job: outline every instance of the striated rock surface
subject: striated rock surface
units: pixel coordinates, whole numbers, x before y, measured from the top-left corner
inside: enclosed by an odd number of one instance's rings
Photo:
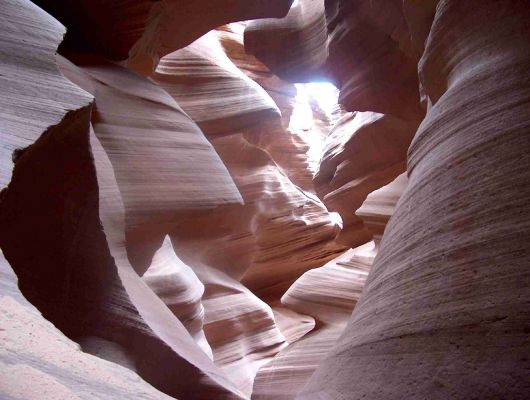
[[[530,116],[530,10],[525,0],[325,0],[103,1],[34,0],[45,12],[27,0],[3,0],[0,11],[0,397],[8,399],[72,398],[281,399],[527,399],[530,389],[525,378],[529,365],[528,265]]]
[[[529,274],[528,231],[530,211],[528,207],[530,131],[528,120],[530,109],[528,70],[530,58],[528,21],[530,17],[527,2],[461,1],[441,0],[439,4],[420,65],[420,77],[431,106],[409,149],[409,184],[387,229],[363,294],[341,339],[312,377],[299,399],[399,398],[525,399],[530,387],[525,376],[529,366],[528,309]]]
[[[124,68],[93,57],[78,57],[81,68],[59,56],[58,62],[66,76],[81,87],[94,94],[96,109],[91,118],[95,133],[109,156],[126,209],[126,231],[129,258],[138,273],[143,274],[148,267],[152,256],[161,243],[165,235],[184,213],[197,209],[206,209],[242,202],[239,193],[218,155],[197,126],[184,112],[167,93],[144,78]]]
[[[312,185],[307,155],[308,147],[302,140],[296,141],[287,130],[296,95],[294,86],[275,77],[258,61],[244,54],[241,38],[232,28],[224,26],[222,30],[212,32],[183,49],[168,55],[162,59],[151,79],[166,90],[199,125],[207,135],[228,169],[244,199],[244,206],[223,207],[206,213],[198,212],[180,222],[171,235],[178,255],[193,269],[206,289],[202,300],[205,310],[204,330],[215,361],[234,380],[241,391],[250,396],[257,371],[288,344],[278,325],[272,309],[255,295],[274,305],[287,288],[307,269],[323,264],[345,249],[333,243],[339,229],[320,202],[295,186],[290,178]],[[282,327],[291,341],[304,334],[312,320],[283,309]],[[288,156],[293,152],[301,158],[293,162]],[[299,323],[301,318],[305,326],[293,326],[293,320]]]
[[[312,324],[311,320],[286,311],[288,320],[279,323],[269,305],[256,297],[255,292],[272,304],[296,278],[313,265],[322,264],[342,250],[332,243],[338,229],[319,203],[306,197],[280,172],[267,153],[244,140],[241,134],[211,140],[229,169],[245,200],[245,206],[220,209],[203,215],[197,214],[181,224],[172,235],[177,253],[195,272],[206,288],[202,302],[205,309],[205,333],[213,352],[215,362],[237,381],[238,388],[249,395],[252,391],[254,377],[258,370],[287,345],[284,331],[291,341],[306,332],[308,328],[293,326],[293,318],[297,323],[300,317],[304,324]]]
[[[329,210],[338,212],[342,218],[344,226],[338,239],[341,243],[356,246],[370,240],[370,234],[363,226],[362,221],[354,212],[359,208],[369,193],[389,183],[405,169],[404,155],[415,131],[415,123],[410,123],[388,115],[367,112],[363,113],[347,113],[337,123],[326,140],[319,169],[314,180],[317,193]]]
[[[360,294],[374,255],[372,242],[357,249],[348,251],[321,267],[307,272],[292,285],[282,298],[282,304],[286,308],[314,318],[316,322],[314,329],[284,349],[270,362],[258,371],[254,384],[252,399],[293,399],[313,373],[316,368],[332,347],[342,332]]]
[[[356,215],[362,219],[365,227],[372,232],[375,245],[379,246],[388,221],[393,214],[396,206],[399,200],[406,188],[408,183],[408,179],[406,173],[400,175],[389,184],[369,194],[360,208],[356,211]]]
[[[2,194],[0,213],[0,246],[18,276],[22,293],[52,322],[66,335],[80,342],[86,350],[136,370],[141,377],[160,390],[175,397],[200,398],[241,398],[240,394],[224,375],[198,347],[182,325],[142,281],[129,264],[125,248],[124,208],[111,163],[90,126],[92,97],[65,79],[56,66],[53,53],[65,28],[28,1],[7,2],[3,10],[2,47],[7,49],[2,68],[2,78],[12,94],[6,100],[6,124],[2,131],[3,139],[17,148],[14,169],[7,151],[3,151],[2,164],[13,171],[11,181]],[[25,60],[21,68],[14,68],[9,60]]]
[[[344,228],[338,239],[341,244],[355,247],[371,239],[355,212],[369,193],[389,183],[405,170],[406,152],[424,112],[421,108],[416,67],[421,38],[429,19],[429,6],[409,1],[405,9],[401,1],[331,1],[327,2],[302,0],[289,11],[288,17],[278,20],[266,19],[252,22],[245,28],[245,48],[281,77],[298,83],[313,79],[330,79],[340,90],[339,103],[352,114],[343,115],[326,139],[319,168],[314,181],[316,192],[329,210],[338,212],[343,219]],[[413,20],[417,15],[422,17],[422,23],[417,23]]]
[[[339,101],[348,111],[372,111],[384,114],[390,114],[406,120],[418,120],[423,114],[418,102],[418,82],[416,61],[410,54],[409,36],[402,10],[402,2],[398,0],[385,1],[361,0],[348,2],[332,1],[326,7],[329,37],[329,58],[327,66],[330,74],[337,82],[337,86],[341,89]]]
[[[196,213],[193,217],[194,223],[187,219],[181,224],[182,230],[177,236],[197,236],[223,244],[223,256],[209,252],[216,261],[209,263],[225,271],[251,289],[263,296],[272,290],[278,299],[294,280],[309,268],[323,264],[345,249],[333,242],[340,228],[332,221],[328,212],[317,199],[296,187],[284,173],[303,170],[306,177],[310,173],[306,154],[301,152],[306,160],[291,169],[283,158],[285,169],[278,166],[272,156],[295,148],[296,144],[285,127],[289,121],[283,121],[275,103],[266,90],[238,69],[225,52],[226,47],[235,60],[262,77],[259,83],[276,81],[280,88],[294,89],[291,85],[282,83],[256,61],[257,70],[247,66],[255,60],[242,56],[242,42],[236,37],[228,37],[229,29],[212,32],[185,48],[164,57],[152,77],[153,81],[164,87],[192,118],[202,127],[227,167],[244,199],[244,207],[230,207],[206,214]],[[294,106],[290,103],[297,94],[291,91],[287,100],[284,92],[277,96],[283,109],[290,113]],[[272,150],[273,142],[277,137],[280,141],[277,149]],[[218,221],[215,229],[209,226],[212,220]],[[219,42],[220,35],[223,39],[223,48]],[[273,139],[265,139],[270,133]]]
[[[271,307],[278,327],[284,336],[288,344],[292,344],[309,332],[315,328],[315,319],[308,315],[298,313],[293,310],[282,305],[281,302],[273,302]]]
[[[279,117],[279,111],[276,105],[260,86],[237,68],[227,56],[218,40],[216,32],[212,31],[185,48],[172,53],[162,58],[151,78],[172,96],[204,131],[207,135],[223,135],[241,133],[274,117]]]
[[[18,289],[16,276],[0,251],[0,318],[2,329],[0,333],[0,396],[5,400],[18,399],[33,400],[48,398],[69,400],[74,399],[114,399],[118,398],[159,399],[170,399],[172,398],[156,390],[129,369],[83,352],[76,343],[68,339],[55,327],[43,318],[39,311],[24,298]]]
[[[285,338],[278,328],[271,308],[238,281],[211,267],[202,265],[194,264],[205,285],[206,290],[203,299],[206,311],[205,318],[205,331],[207,339],[213,350],[215,363],[230,377],[241,392],[250,397],[254,378],[260,367],[272,359],[286,344]]]
[[[334,243],[339,228],[319,201],[309,196],[292,184],[288,178],[280,172],[276,165],[265,151],[249,143],[241,136],[233,136],[222,139],[217,139],[212,142],[228,168],[245,201],[245,211],[251,216],[247,220],[245,228],[252,236],[254,249],[251,254],[250,265],[242,272],[241,279],[244,284],[256,293],[260,293],[263,297],[280,296],[295,279],[308,269],[316,265],[321,265],[345,249]],[[243,215],[240,210],[235,209],[239,216]]]
[[[266,66],[253,56],[245,53],[242,31],[246,26],[242,24],[230,24],[219,29],[218,34],[220,42],[227,55],[240,70],[264,89],[277,106],[281,113],[281,118],[272,116],[263,124],[254,124],[245,136],[248,141],[267,151],[275,162],[289,178],[293,183],[305,191],[314,193],[313,174],[320,158],[320,148],[314,144],[322,142],[332,124],[331,120],[325,115],[319,120],[306,97],[301,96],[303,89],[281,79],[270,71]]]
[[[23,154],[22,150],[35,142],[50,127],[57,125],[70,114],[88,118],[91,96],[62,77],[56,67],[54,53],[65,31],[63,26],[29,1],[5,0],[2,4],[0,15],[2,19],[2,25],[0,30],[1,52],[0,66],[2,70],[0,77],[2,86],[1,107],[1,122],[2,145],[0,149],[0,184],[2,189],[10,182],[15,161]]]
[[[221,264],[218,259],[207,258],[204,253],[204,242],[187,242],[188,238],[179,238],[179,232],[175,232],[172,238],[181,260],[176,261],[171,245],[167,239],[155,255],[152,267],[144,274],[144,279],[180,319],[191,324],[189,329],[205,328],[194,337],[212,357],[215,363],[229,376],[240,391],[249,397],[252,389],[252,382],[257,369],[272,358],[286,344],[285,339],[277,327],[270,307],[256,296],[231,275],[232,271],[224,271],[219,268]],[[200,304],[197,304],[197,290],[202,288],[200,295]],[[192,305],[193,314],[183,312],[191,307],[185,303]],[[159,267],[158,261],[163,262],[164,270]],[[197,280],[192,287],[189,283],[193,280]],[[214,248],[219,255],[221,248]],[[167,270],[171,266],[171,275]],[[165,260],[160,258],[166,254]],[[193,321],[188,318],[193,315]]]
[[[325,0],[312,0],[306,1],[302,0],[294,3],[285,18],[279,19],[269,19],[250,21],[245,30],[245,50],[256,57],[266,65],[277,75],[281,78],[289,81],[300,82],[310,81],[320,77],[325,77],[323,69],[328,57],[328,36],[325,13]]]
[[[111,2],[103,0],[84,0],[73,3],[62,0],[36,0],[35,2],[54,16],[69,28],[68,36],[64,47],[86,51],[95,52],[112,60],[126,60],[128,66],[144,75],[149,75],[155,68],[161,57],[189,44],[212,29],[229,22],[261,18],[275,18],[284,16],[288,11],[292,0],[273,0],[265,2],[261,0],[217,0],[213,1],[197,0],[185,2],[173,0],[152,0]]]
[[[370,242],[355,249],[351,249],[322,267],[313,269],[307,272],[291,286],[282,298],[282,304],[300,313],[312,316],[321,322],[334,322],[349,316],[361,294],[364,283],[376,252],[374,242]]]
[[[418,80],[414,55],[402,4],[399,0],[385,1],[377,0],[339,1],[301,0],[291,9],[287,16],[279,20],[266,19],[250,23],[245,30],[245,48],[282,78],[295,82],[324,79],[331,80],[341,91],[339,101],[348,111],[372,111],[385,114],[390,114],[406,119],[418,119],[423,113],[418,104]]]
[[[205,337],[203,329],[204,317],[204,308],[201,301],[204,293],[204,286],[192,269],[177,257],[172,246],[169,236],[166,236],[161,248],[154,255],[150,266],[142,278],[153,291],[168,307],[171,311],[184,325],[207,355],[213,358],[212,351]]]
[[[273,17],[277,18],[286,15],[293,0],[274,0],[270,1],[256,0],[218,0],[212,1],[196,0],[184,3],[173,0],[163,0],[157,2],[151,7],[144,31],[142,35],[129,52],[128,65],[138,71],[148,74],[154,70],[159,59],[163,56],[179,48],[186,46],[210,30],[227,23],[237,21]]]
[[[254,384],[252,399],[294,399],[339,338],[346,326],[351,313],[360,297],[368,274],[378,250],[380,237],[406,184],[406,177],[402,175],[388,185],[370,194],[359,211],[369,228],[374,227],[374,241],[350,250],[319,268],[312,269],[304,274],[286,291],[281,300],[282,306],[299,314],[313,317],[316,324],[312,330],[282,351],[269,363],[260,369]]]

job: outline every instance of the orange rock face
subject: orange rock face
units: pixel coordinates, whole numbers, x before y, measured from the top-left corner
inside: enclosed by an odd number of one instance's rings
[[[440,1],[418,70],[430,107],[409,150],[409,184],[387,229],[362,297],[342,337],[297,398],[302,399],[397,398],[522,399],[528,396],[529,387],[525,372],[528,367],[528,269],[528,187],[529,174],[527,153],[530,145],[528,68],[530,61],[528,20],[530,16],[526,2],[465,1]]]
[[[2,293],[0,300],[0,318],[2,322],[0,361],[1,380],[0,391],[1,397],[6,399],[21,398],[30,400],[46,398],[65,399],[100,399],[133,398],[139,396],[143,399],[161,399],[168,400],[172,398],[152,388],[133,371],[114,362],[109,362],[81,351],[78,345],[64,336],[56,327],[42,317],[38,310],[23,297],[18,288],[16,276],[4,256],[0,252],[0,286]],[[119,348],[115,347],[115,361],[122,355]]]
[[[267,19],[250,22],[245,31],[245,48],[269,67],[272,71],[293,82],[303,82],[313,79],[329,79],[340,89],[339,101],[346,110],[354,112],[337,123],[327,138],[319,169],[314,182],[318,194],[329,210],[338,211],[344,222],[344,229],[338,240],[345,245],[355,247],[369,240],[370,234],[363,228],[361,220],[355,216],[355,211],[370,192],[390,182],[405,170],[407,150],[424,113],[421,107],[417,68],[419,45],[425,26],[408,26],[406,16],[413,18],[418,14],[428,21],[429,7],[411,2],[404,8],[401,1],[308,1],[300,0],[284,19],[278,20]]]
[[[0,242],[6,258],[16,271],[22,293],[52,322],[68,337],[77,341],[87,351],[135,370],[141,377],[160,390],[174,397],[188,397],[193,390],[195,398],[239,398],[244,397],[196,344],[181,323],[139,277],[127,259],[125,236],[125,214],[113,167],[92,128],[92,97],[62,76],[56,66],[54,52],[63,31],[62,26],[31,3],[9,2],[4,12],[14,21],[2,25],[3,46],[10,57],[2,64],[4,84],[11,92],[6,110],[9,118],[2,136],[17,149],[14,167],[9,153],[5,150],[1,165],[13,170],[10,183],[2,193]],[[14,69],[9,60],[25,60],[25,70]],[[25,38],[17,27],[17,15],[25,22]],[[6,390],[18,390],[17,382],[6,382]],[[16,73],[26,73],[26,79],[16,79]],[[36,78],[43,73],[48,76],[45,82]],[[168,371],[165,366],[169,363],[176,367]],[[227,172],[220,163],[222,174]]]
[[[229,22],[260,18],[276,18],[284,16],[289,10],[292,0],[273,0],[266,2],[259,0],[217,0],[213,1],[197,0],[182,2],[174,0],[151,0],[112,2],[101,0],[83,0],[75,3],[59,0],[38,0],[34,2],[63,22],[70,29],[65,45],[69,48],[81,49],[99,54],[113,60],[126,60],[129,67],[147,76],[153,71],[161,57],[189,44],[212,29]]]
[[[370,234],[363,226],[362,221],[355,213],[369,193],[393,180],[405,169],[404,155],[414,133],[415,124],[404,121],[389,115],[367,112],[346,114],[337,123],[326,140],[319,168],[314,180],[318,195],[329,209],[337,212],[342,216],[344,227],[338,239],[342,243],[352,246],[357,246],[369,240]]]
[[[406,177],[402,175],[388,185],[370,194],[359,210],[359,214],[374,233],[374,241],[350,250],[319,268],[312,269],[300,277],[281,298],[282,307],[313,317],[316,323],[313,330],[280,352],[272,361],[260,369],[254,384],[253,399],[293,399],[306,383],[327,354],[333,347],[343,332],[353,309],[360,297],[369,272],[380,245],[381,235],[407,183]]]
[[[528,399],[529,322],[530,138],[530,10],[525,0],[313,0],[119,1],[2,0],[0,10],[0,398],[5,399],[238,399],[297,400],[406,399]]]

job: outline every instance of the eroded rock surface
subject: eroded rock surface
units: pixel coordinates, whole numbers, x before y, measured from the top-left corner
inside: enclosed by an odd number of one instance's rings
[[[522,399],[527,398],[529,387],[525,372],[528,368],[528,263],[529,187],[528,150],[530,145],[528,68],[530,61],[528,21],[529,10],[526,2],[465,1],[439,1],[433,25],[420,64],[420,77],[431,106],[409,150],[409,184],[385,233],[378,256],[359,302],[341,339],[312,377],[299,399],[399,398]]]
[[[300,277],[281,298],[282,306],[299,314],[314,317],[315,327],[303,337],[297,337],[296,341],[283,350],[270,362],[261,369],[256,377],[252,398],[261,399],[294,399],[335,344],[344,330],[352,311],[360,297],[375,256],[378,252],[381,236],[407,183],[406,177],[402,175],[388,185],[370,194],[359,211],[359,215],[365,220],[367,227],[374,230],[374,241],[350,250],[319,268],[312,269]]]
[[[65,28],[29,2],[9,2],[3,10],[6,23],[2,25],[2,47],[7,49],[2,76],[12,94],[7,100],[5,127],[2,134],[7,143],[14,143],[17,150],[11,181],[2,193],[0,242],[4,253],[18,275],[21,292],[68,337],[78,340],[103,358],[109,358],[137,371],[145,380],[162,391],[176,397],[223,398],[239,398],[238,391],[196,344],[180,322],[140,279],[127,260],[125,237],[125,215],[112,164],[93,132],[90,122],[92,97],[63,77],[58,70],[53,53]],[[11,170],[11,157],[4,151],[1,164]],[[25,70],[16,68],[9,60],[25,59]],[[174,369],[167,370],[166,364],[175,365]],[[16,76],[20,73],[27,74],[25,79]],[[46,81],[40,80],[38,74],[44,74]],[[124,353],[124,357],[116,357],[116,353]],[[26,79],[36,73],[35,79]]]
[[[407,150],[424,113],[420,105],[420,94],[416,67],[423,37],[433,5],[407,1],[406,7],[399,1],[319,1],[301,0],[292,8],[287,16],[280,20],[265,19],[251,22],[245,29],[245,48],[281,77],[294,82],[303,82],[313,79],[330,79],[340,90],[339,103],[354,114],[345,115],[336,123],[326,141],[319,169],[314,182],[317,193],[330,210],[339,212],[344,222],[344,229],[337,241],[343,244],[354,247],[366,242],[371,237],[354,213],[369,193],[390,182],[405,170]]]
[[[0,9],[0,325],[0,398],[59,398],[302,399],[526,399],[530,390],[524,376],[528,369],[528,264],[530,132],[529,120],[530,10],[524,0],[401,0],[149,1],[131,2],[36,0],[3,0]],[[325,79],[334,86],[308,82]]]
[[[0,395],[5,400],[18,399],[36,400],[45,398],[62,399],[107,399],[124,398],[157,399],[172,399],[153,388],[132,371],[113,362],[109,362],[81,351],[79,345],[65,337],[62,333],[48,321],[44,319],[37,309],[24,298],[18,289],[16,276],[4,256],[0,252],[0,312],[2,324],[0,335]]]
[[[389,183],[405,169],[405,161],[403,157],[414,134],[415,123],[409,123],[392,116],[369,112],[345,114],[337,123],[326,140],[319,169],[314,180],[317,193],[329,210],[338,212],[342,217],[344,227],[338,239],[342,243],[352,246],[357,246],[369,240],[371,233],[364,228],[362,221],[355,213],[369,193]]]
[[[259,0],[217,0],[213,1],[197,0],[185,2],[173,0],[152,0],[111,2],[103,0],[84,0],[73,3],[61,0],[35,0],[36,3],[62,22],[70,29],[65,47],[94,52],[115,61],[125,60],[130,67],[144,75],[148,75],[153,71],[161,57],[189,44],[212,29],[229,22],[260,18],[276,18],[284,16],[289,10],[292,0],[273,0],[266,2]]]

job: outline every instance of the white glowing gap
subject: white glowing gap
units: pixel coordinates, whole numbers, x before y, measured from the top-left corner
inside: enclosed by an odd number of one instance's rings
[[[289,123],[289,130],[293,133],[298,134],[306,142],[309,147],[307,154],[311,170],[315,173],[316,171],[323,147],[323,143],[325,136],[314,126],[313,111],[312,105],[318,109],[330,122],[334,119],[333,114],[337,109],[337,104],[339,92],[335,86],[327,82],[315,82],[317,83],[296,84],[297,93],[293,110]]]
[[[328,82],[315,82],[311,83],[305,84],[305,88],[307,92],[308,96],[310,100],[315,100],[321,109],[330,117],[338,101],[339,91],[334,85]]]
[[[336,225],[340,226],[340,228],[343,228],[343,221],[339,213],[335,212],[330,212],[329,215],[332,222]]]

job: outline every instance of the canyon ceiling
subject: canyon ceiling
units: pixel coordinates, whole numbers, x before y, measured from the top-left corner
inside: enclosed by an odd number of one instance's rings
[[[0,0],[0,398],[4,400],[77,399],[283,400],[436,399],[524,400],[530,398],[530,9],[529,0],[101,0]],[[339,99],[336,105],[323,102],[328,92]],[[313,85],[324,80],[335,88]]]

